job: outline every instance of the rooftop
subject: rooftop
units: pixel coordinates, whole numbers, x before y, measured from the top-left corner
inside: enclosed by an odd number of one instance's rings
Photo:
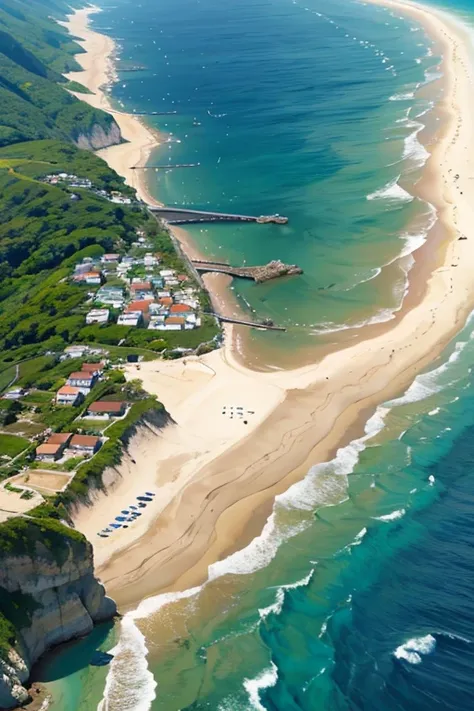
[[[78,388],[70,386],[64,385],[66,386],[61,387],[57,392],[58,395],[76,395],[80,392]]]
[[[72,446],[77,445],[75,446],[79,446],[94,447],[99,441],[99,437],[93,436],[76,434],[72,438],[70,444]]]
[[[93,375],[89,372],[85,371],[77,371],[79,372],[74,372],[69,375],[69,379],[80,380],[91,380],[93,379]]]
[[[61,444],[54,444],[44,443],[36,448],[36,455],[43,454],[49,454],[53,455],[59,452],[61,448]]]
[[[134,311],[147,312],[149,309],[150,301],[138,300],[140,301],[134,301],[129,304],[126,309],[125,313],[133,312]]]
[[[183,313],[188,312],[192,310],[190,306],[184,304],[176,303],[172,305],[170,309],[170,313],[175,314]]]
[[[120,412],[124,404],[124,401],[96,401],[89,406],[88,410],[92,412]]]
[[[63,444],[67,443],[71,436],[72,436],[71,433],[53,433],[47,440],[47,444],[55,445],[59,444]]]
[[[98,363],[83,363],[82,368],[82,372],[91,373],[93,373],[104,370],[104,365],[103,361]]]
[[[140,282],[132,283],[130,287],[132,291],[133,290],[152,290],[152,286],[150,282],[146,281],[148,282]]]

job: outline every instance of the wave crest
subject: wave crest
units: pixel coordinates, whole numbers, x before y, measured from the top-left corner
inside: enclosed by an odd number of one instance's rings
[[[436,644],[436,640],[434,636],[428,633],[427,635],[417,638],[410,639],[405,643],[397,647],[393,654],[397,659],[403,659],[411,664],[418,664],[422,662],[422,656],[427,655],[434,651]]]

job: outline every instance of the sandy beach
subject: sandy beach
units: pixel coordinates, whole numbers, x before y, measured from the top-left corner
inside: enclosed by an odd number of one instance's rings
[[[248,544],[261,530],[271,510],[274,496],[305,475],[311,466],[332,457],[336,449],[363,433],[364,424],[378,404],[402,391],[437,355],[463,325],[474,304],[474,254],[473,243],[474,205],[471,180],[474,176],[473,72],[469,40],[462,27],[441,11],[412,3],[385,1],[385,5],[418,21],[443,49],[444,98],[437,110],[444,120],[425,170],[423,192],[436,207],[443,242],[429,258],[434,267],[426,280],[413,286],[413,295],[397,319],[380,327],[369,339],[361,328],[360,340],[350,346],[322,357],[317,363],[297,369],[259,373],[245,366],[232,348],[232,338],[226,338],[226,347],[203,357],[168,362],[154,361],[128,367],[128,378],[141,377],[146,389],[160,397],[175,423],[156,435],[132,442],[136,465],[125,459],[121,475],[107,494],[99,496],[94,507],[80,512],[75,523],[94,543],[98,572],[110,593],[124,609],[146,596],[167,590],[181,590],[204,582],[209,564]],[[80,97],[107,109],[107,98],[99,91],[111,70],[112,41],[86,28],[88,9],[76,12],[68,26],[73,34],[83,37],[87,54],[77,57],[85,71],[70,76],[96,92],[94,96]],[[136,117],[118,115],[118,124],[131,143],[103,150],[99,154],[134,186],[129,166],[146,159],[156,139]],[[156,500],[136,527],[105,540],[96,538],[98,527],[108,523],[112,510],[119,509],[132,493],[130,479],[136,488],[154,489]]]
[[[76,97],[92,106],[112,113],[126,143],[106,148],[97,152],[111,167],[124,177],[128,185],[136,189],[140,198],[151,204],[156,202],[148,192],[141,171],[131,170],[133,166],[146,164],[152,150],[159,145],[158,133],[149,128],[136,116],[115,110],[113,110],[106,90],[115,77],[114,60],[115,44],[112,38],[96,32],[90,28],[90,16],[101,11],[95,6],[75,11],[63,25],[77,38],[85,53],[77,54],[76,59],[84,71],[72,72],[66,75],[69,80],[78,82],[90,90],[93,94],[75,93]]]

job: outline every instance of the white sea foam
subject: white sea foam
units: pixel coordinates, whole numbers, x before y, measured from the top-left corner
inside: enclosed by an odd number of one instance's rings
[[[303,578],[294,583],[286,584],[279,586],[277,590],[275,602],[264,608],[258,610],[260,618],[263,620],[271,613],[278,615],[281,611],[283,606],[286,591],[289,590],[307,586],[311,580],[315,569],[311,569],[311,571]]]
[[[390,97],[389,98],[390,101],[403,101],[410,100],[414,98],[414,93],[412,90],[411,92],[407,92],[395,94]]]
[[[449,370],[450,366],[458,360],[462,352],[467,345],[469,341],[458,341],[453,352],[449,357],[447,361],[431,371],[418,375],[413,382],[402,396],[386,403],[388,407],[400,406],[417,402],[426,399],[431,396],[444,389],[448,383],[444,382],[440,377]]]
[[[390,521],[396,520],[401,518],[405,515],[406,511],[403,507],[402,509],[396,510],[388,514],[377,517],[373,517],[377,520],[385,522]]]
[[[333,460],[316,465],[311,468],[305,478],[291,486],[286,492],[276,497],[276,504],[289,508],[311,511],[317,506],[329,501],[340,503],[346,496],[347,476],[352,472],[358,461],[360,454],[366,447],[366,442],[375,436],[383,429],[385,417],[389,410],[384,407],[380,406],[366,424],[364,436],[337,450],[336,456]]]
[[[420,167],[425,163],[430,155],[418,139],[418,135],[425,126],[421,123],[417,123],[415,130],[405,138],[402,158],[408,161],[408,159]]]
[[[271,666],[263,671],[256,677],[252,679],[245,679],[243,683],[244,687],[248,694],[252,709],[259,711],[267,711],[260,701],[260,692],[265,689],[275,686],[278,680],[278,669],[272,660]]]
[[[413,196],[403,189],[398,183],[400,176],[390,181],[384,186],[378,190],[366,196],[366,200],[371,200],[384,199],[392,201],[396,201],[409,202],[413,200]]]
[[[439,79],[442,78],[443,74],[441,72],[434,70],[429,71],[429,70],[425,72],[425,82],[423,83],[427,84]]]
[[[154,613],[166,605],[178,600],[191,597],[200,592],[201,587],[196,587],[182,592],[172,593],[167,593],[148,598],[142,601],[136,610],[126,613],[121,622],[119,643],[110,652],[114,657],[110,664],[105,686],[103,698],[97,707],[97,711],[149,711],[152,703],[156,696],[155,691],[157,684],[152,674],[148,668],[147,660],[148,650],[145,643],[145,637],[135,623],[136,620],[145,618]]]
[[[422,637],[410,639],[405,643],[396,648],[394,652],[394,656],[399,659],[403,659],[412,664],[418,664],[422,662],[422,656],[427,655],[434,651],[436,644],[435,636],[428,634]]]
[[[145,643],[145,638],[134,622],[132,616],[125,615],[120,625],[120,639],[118,643],[110,652],[114,657],[110,664],[105,686],[103,699],[98,706],[98,711],[148,711],[153,701],[156,697],[155,690],[157,685],[152,674],[148,669],[147,658],[148,650]]]
[[[303,521],[294,525],[286,526],[282,525],[276,526],[276,515],[274,510],[269,517],[261,533],[245,548],[236,552],[228,557],[209,566],[208,571],[209,582],[227,574],[247,575],[267,566],[275,556],[281,544],[304,530],[310,525],[310,521]]]
[[[365,526],[356,536],[352,544],[353,546],[356,545],[360,545],[367,532],[367,528]]]

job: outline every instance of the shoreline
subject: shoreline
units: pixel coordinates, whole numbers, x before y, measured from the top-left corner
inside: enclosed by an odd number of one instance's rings
[[[438,211],[438,228],[444,229],[449,239],[439,239],[425,283],[409,289],[419,297],[409,297],[399,318],[359,338],[356,343],[324,356],[319,362],[293,370],[260,372],[244,367],[227,340],[225,348],[198,359],[175,362],[153,361],[142,365],[140,373],[145,388],[161,398],[176,423],[176,449],[167,450],[161,439],[156,445],[155,456],[161,461],[155,475],[161,501],[161,512],[138,539],[128,539],[114,549],[109,540],[106,553],[94,542],[100,560],[99,572],[110,594],[124,607],[131,607],[144,597],[170,590],[180,590],[200,584],[206,579],[208,565],[247,545],[262,528],[272,508],[274,497],[305,476],[311,465],[330,459],[338,448],[363,433],[364,424],[377,405],[402,391],[422,369],[432,362],[462,326],[474,304],[474,284],[471,276],[474,260],[469,250],[469,241],[458,241],[458,233],[468,234],[474,217],[469,198],[469,171],[473,169],[467,148],[472,142],[467,116],[472,113],[470,87],[474,72],[460,28],[439,10],[397,0],[378,2],[415,18],[444,49],[445,96],[439,106],[447,121],[423,172],[430,176],[423,190],[429,190]],[[255,417],[246,429],[222,416],[222,405],[238,401],[255,412]],[[172,476],[178,490],[171,496],[160,481],[160,467]],[[123,146],[115,146],[98,153],[119,172],[115,155]],[[72,76],[87,86],[83,71]],[[92,538],[86,522],[79,528]],[[214,372],[203,379],[201,367]],[[137,377],[136,369],[129,367],[128,376]],[[137,117],[128,116],[146,131]],[[82,35],[76,25],[71,33]]]

